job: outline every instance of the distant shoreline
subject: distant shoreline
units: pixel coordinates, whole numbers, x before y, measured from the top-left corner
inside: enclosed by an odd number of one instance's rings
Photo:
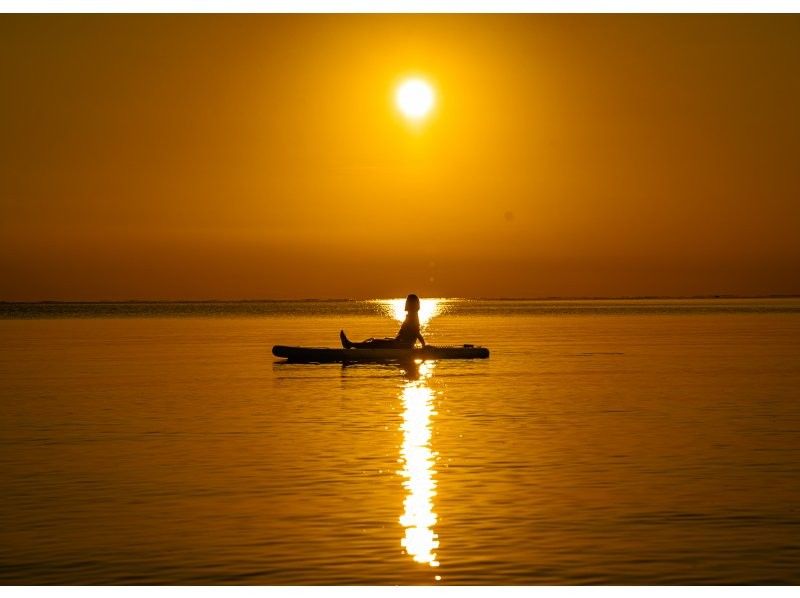
[[[0,300],[0,305],[98,305],[121,304],[237,304],[260,303],[330,303],[353,302],[381,300],[386,298],[354,299],[338,298],[298,298],[294,299],[174,299],[167,300],[161,299],[99,300],[47,300],[25,301]],[[783,299],[800,299],[800,294],[744,295],[721,295],[668,296],[650,295],[640,296],[557,296],[535,297],[452,297],[443,299],[458,299],[476,301],[605,301],[687,300],[740,299],[744,300]]]

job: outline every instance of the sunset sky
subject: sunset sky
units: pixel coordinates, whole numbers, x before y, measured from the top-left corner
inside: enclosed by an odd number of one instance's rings
[[[800,294],[800,16],[796,15],[475,15],[217,15],[1,16],[0,36],[0,300],[209,299],[435,296],[498,297],[759,294]],[[429,80],[437,96],[433,114],[416,125],[406,121],[394,103],[395,88],[408,75]]]

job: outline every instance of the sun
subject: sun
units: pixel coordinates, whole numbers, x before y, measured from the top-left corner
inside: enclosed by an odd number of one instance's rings
[[[395,100],[398,108],[403,115],[410,120],[417,121],[421,120],[427,116],[433,108],[436,100],[434,89],[428,82],[421,78],[407,78],[397,88],[395,95]]]

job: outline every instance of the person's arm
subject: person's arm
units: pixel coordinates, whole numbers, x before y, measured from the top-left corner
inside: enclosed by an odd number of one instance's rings
[[[417,337],[416,337],[421,343],[423,347],[427,345],[426,344],[425,340],[422,335],[420,331],[417,332]]]

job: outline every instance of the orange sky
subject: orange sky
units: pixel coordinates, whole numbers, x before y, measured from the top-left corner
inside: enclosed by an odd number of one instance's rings
[[[425,296],[514,297],[800,293],[800,16],[691,16],[675,15],[345,16],[211,15],[29,16],[1,15],[0,32],[0,300],[203,299],[402,296],[411,291]],[[435,115],[416,131],[401,118],[392,103],[392,88],[405,74],[422,74],[436,86],[438,102]]]

